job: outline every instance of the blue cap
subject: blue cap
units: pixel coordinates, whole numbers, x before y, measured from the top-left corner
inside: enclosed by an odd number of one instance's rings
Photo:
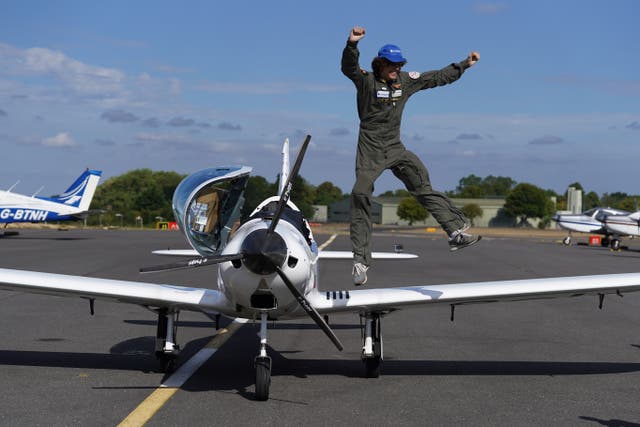
[[[378,56],[386,59],[391,62],[396,63],[406,63],[407,61],[402,55],[401,49],[396,45],[390,44],[386,44],[380,48],[378,52]]]

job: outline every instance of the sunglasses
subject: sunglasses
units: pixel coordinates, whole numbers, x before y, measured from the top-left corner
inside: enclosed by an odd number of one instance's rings
[[[385,66],[397,68],[397,69],[401,69],[405,64],[406,63],[400,62],[393,62],[386,60],[385,61]]]

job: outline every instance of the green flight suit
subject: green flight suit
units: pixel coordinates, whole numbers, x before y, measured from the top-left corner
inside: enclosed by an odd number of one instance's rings
[[[430,71],[421,73],[400,71],[398,79],[393,82],[386,82],[373,74],[360,68],[357,43],[348,42],[343,51],[341,67],[343,74],[353,81],[357,90],[357,104],[360,121],[356,163],[356,180],[351,193],[351,223],[350,232],[355,262],[360,262],[368,266],[371,262],[371,198],[374,188],[374,181],[388,168],[403,182],[407,190],[426,208],[449,235],[469,222],[463,213],[443,194],[432,189],[427,169],[421,160],[413,153],[405,148],[400,139],[401,118],[404,107],[410,96],[418,91],[448,84],[458,80],[468,66],[467,60],[452,64],[440,70]]]

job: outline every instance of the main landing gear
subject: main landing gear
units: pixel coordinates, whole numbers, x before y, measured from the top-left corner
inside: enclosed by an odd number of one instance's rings
[[[606,236],[601,239],[600,244],[602,247],[606,247],[610,246],[611,250],[618,251],[620,248],[620,240],[614,237],[614,238],[608,237],[610,236]],[[570,245],[572,240],[572,236],[570,234],[563,238],[562,243],[565,245]]]
[[[254,362],[256,370],[255,397],[258,401],[267,401],[269,397],[269,390],[271,382],[271,358],[266,354],[267,336],[267,323],[268,315],[265,311],[261,313],[260,334],[260,351]]]
[[[170,311],[166,308],[157,310],[158,315],[157,330],[155,345],[155,355],[158,360],[160,372],[167,373],[171,373],[175,368],[175,363],[180,351],[180,347],[175,343],[177,330],[177,320],[179,311]]]
[[[610,246],[611,250],[616,251],[620,250],[620,240],[614,236],[613,237],[609,236],[606,236],[601,239],[601,245],[602,247],[606,247]]]
[[[376,378],[380,376],[381,370],[381,363],[383,359],[383,345],[381,331],[381,313],[364,313],[365,322],[363,330],[363,341],[362,360],[364,364],[365,372],[365,377],[370,378]]]

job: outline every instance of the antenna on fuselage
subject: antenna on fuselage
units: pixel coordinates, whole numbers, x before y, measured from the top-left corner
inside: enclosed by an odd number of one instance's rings
[[[289,158],[289,140],[287,137],[284,141],[282,151],[282,167],[279,181],[279,185],[278,196],[282,196],[285,189],[285,186],[288,180],[289,176],[290,169]]]
[[[7,190],[5,191],[10,192],[19,184],[20,180],[19,180]]]
[[[33,193],[31,197],[34,198],[44,189],[44,186],[41,186],[37,191]]]

